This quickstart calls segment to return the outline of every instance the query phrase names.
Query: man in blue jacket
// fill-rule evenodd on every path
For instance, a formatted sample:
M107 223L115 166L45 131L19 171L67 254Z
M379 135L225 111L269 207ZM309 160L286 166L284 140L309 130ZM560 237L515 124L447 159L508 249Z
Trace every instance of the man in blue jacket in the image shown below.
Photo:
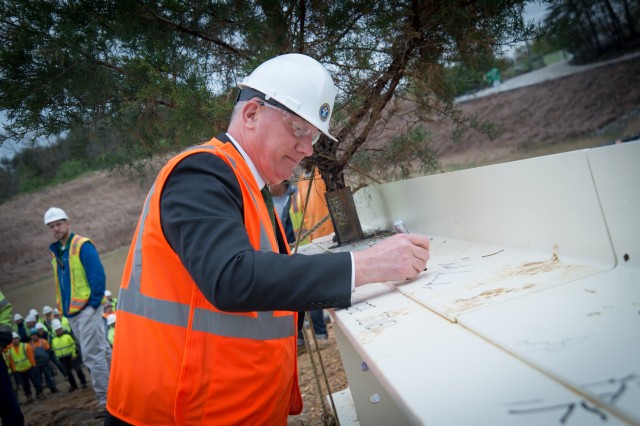
M105 273L96 248L88 238L80 236L71 232L68 215L61 209L53 206L44 214L44 222L52 235L57 241L48 247L52 255L52 262L56 287L56 299L58 308L69 321L74 334L78 338L82 351L82 360L90 371L92 383L98 402L98 409L103 412L106 404L106 396L109 377L109 366L111 355L111 350L107 342L104 328L102 299L104 295L106 280Z

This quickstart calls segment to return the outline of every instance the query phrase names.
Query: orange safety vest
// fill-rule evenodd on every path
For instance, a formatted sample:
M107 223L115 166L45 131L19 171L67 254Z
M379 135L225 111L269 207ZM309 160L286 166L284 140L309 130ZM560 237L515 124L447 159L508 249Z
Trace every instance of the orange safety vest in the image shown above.
M114 344L106 408L115 416L131 424L158 425L176 424L259 425L286 424L288 415L301 413L302 404L297 375L296 341L297 313L288 311L250 312L224 312L212 305L200 291L176 253L172 250L162 231L160 216L160 197L167 178L175 166L188 155L206 152L220 157L233 169L242 190L245 228L254 250L278 252L277 240L261 193L247 164L233 145L213 140L178 154L161 170L146 200L133 240L124 270L118 302L118 339ZM280 233L285 234L279 221Z

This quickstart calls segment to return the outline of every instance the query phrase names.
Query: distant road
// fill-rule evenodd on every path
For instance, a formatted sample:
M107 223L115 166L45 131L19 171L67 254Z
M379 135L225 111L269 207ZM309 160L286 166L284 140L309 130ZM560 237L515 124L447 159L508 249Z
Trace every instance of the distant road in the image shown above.
M463 103L477 98L518 88L537 84L546 81L555 79L613 63L628 60L640 56L640 52L634 52L611 60L585 65L574 66L569 64L569 60L561 61L550 65L515 77L504 81L499 89L492 87L485 89L470 95L467 95L456 98L456 103Z

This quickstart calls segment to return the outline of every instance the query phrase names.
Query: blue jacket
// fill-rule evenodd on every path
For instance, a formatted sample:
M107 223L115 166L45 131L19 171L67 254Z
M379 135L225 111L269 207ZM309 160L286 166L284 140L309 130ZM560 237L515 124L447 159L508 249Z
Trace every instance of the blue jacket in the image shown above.
M106 276L96 248L91 242L84 243L80 250L80 259L84 268L91 290L91 294L88 305L96 309L99 307L104 296L106 285ZM65 250L60 254L61 242L56 242L50 245L49 250L56 255L58 259L57 268L58 273L63 312L62 313L65 317L69 317L70 289L69 262L68 258L69 254L69 244L74 234L72 233L69 238Z

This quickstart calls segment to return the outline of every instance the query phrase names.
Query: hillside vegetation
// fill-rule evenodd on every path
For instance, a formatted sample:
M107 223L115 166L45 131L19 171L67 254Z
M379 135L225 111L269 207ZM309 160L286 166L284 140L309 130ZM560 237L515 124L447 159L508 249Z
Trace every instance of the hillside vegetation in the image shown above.
M476 115L479 120L493 120L503 133L493 141L475 132L469 132L456 142L451 142L450 127L443 124L425 123L424 127L432 134L427 143L439 154L443 171L477 166L550 153L600 145L628 135L640 133L640 61L637 57L628 61L612 64L566 77L477 99L461 106L466 114ZM153 172L145 179L127 179L94 172L69 182L18 197L0 205L0 241L0 288L6 289L49 273L50 257L47 251L50 237L43 223L43 213L50 205L65 208L71 219L74 232L91 237L101 253L106 253L130 243L144 199L153 179Z

